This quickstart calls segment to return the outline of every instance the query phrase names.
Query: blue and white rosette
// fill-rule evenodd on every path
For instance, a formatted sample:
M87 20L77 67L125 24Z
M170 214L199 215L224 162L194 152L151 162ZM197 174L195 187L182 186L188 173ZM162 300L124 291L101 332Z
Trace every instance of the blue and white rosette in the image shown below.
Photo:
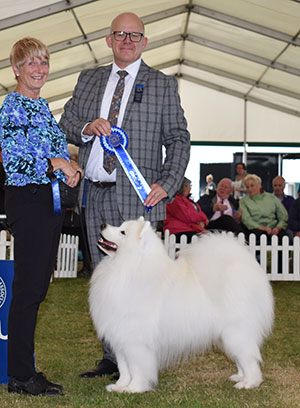
M143 204L146 199L151 190L151 189L147 182L139 170L126 150L128 145L128 137L124 130L120 128L112 126L111 129L111 135L107 137L100 135L100 142L104 150L111 154L115 154L119 161L136 192ZM145 206L146 210L149 211L153 207L149 207Z

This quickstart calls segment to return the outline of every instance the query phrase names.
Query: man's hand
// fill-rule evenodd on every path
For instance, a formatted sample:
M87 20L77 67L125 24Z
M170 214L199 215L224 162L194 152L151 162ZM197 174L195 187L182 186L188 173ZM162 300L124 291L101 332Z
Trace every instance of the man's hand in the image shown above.
M153 207L160 201L168 196L166 192L160 185L156 184L152 184L151 186L151 190L144 203L144 206L151 207L149 206Z
M227 205L221 203L221 201L218 201L218 202L214 204L213 209L214 212L219 211L226 211L228 207L227 206Z
M108 136L111 134L111 126L109 121L102 118L98 118L86 126L83 132L83 134L90 136L96 135L99 136L101 135Z

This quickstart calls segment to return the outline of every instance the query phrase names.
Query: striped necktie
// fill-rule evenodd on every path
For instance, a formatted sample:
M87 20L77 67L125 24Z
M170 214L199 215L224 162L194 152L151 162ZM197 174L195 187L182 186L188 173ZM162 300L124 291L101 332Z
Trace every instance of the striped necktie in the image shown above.
M119 71L117 72L120 77L117 84L113 95L109 112L108 116L108 120L112 126L116 126L117 124L120 108L122 98L124 90L125 84L125 78L129 73L126 71ZM103 166L107 173L111 174L116 167L116 156L105 151L104 150Z

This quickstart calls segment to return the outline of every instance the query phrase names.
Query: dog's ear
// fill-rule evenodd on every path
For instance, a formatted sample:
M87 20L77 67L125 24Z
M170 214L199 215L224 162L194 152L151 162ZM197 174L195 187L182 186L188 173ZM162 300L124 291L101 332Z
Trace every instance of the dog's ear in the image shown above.
M151 228L151 223L148 221L144 221L144 224L140 232L140 239L142 239L146 232L150 230L148 229ZM140 217L141 220L141 218L145 219L142 217Z
M143 222L144 221L144 217L142 216L141 215L138 219L138 221Z

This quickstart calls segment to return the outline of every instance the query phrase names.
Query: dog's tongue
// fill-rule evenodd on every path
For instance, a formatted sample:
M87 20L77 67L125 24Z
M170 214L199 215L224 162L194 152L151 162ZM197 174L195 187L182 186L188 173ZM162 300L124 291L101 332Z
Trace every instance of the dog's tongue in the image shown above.
M116 244L110 241L107 240L106 241L102 235L98 241L98 246L100 249L106 251L104 252L111 251L116 251L118 247L117 246Z

